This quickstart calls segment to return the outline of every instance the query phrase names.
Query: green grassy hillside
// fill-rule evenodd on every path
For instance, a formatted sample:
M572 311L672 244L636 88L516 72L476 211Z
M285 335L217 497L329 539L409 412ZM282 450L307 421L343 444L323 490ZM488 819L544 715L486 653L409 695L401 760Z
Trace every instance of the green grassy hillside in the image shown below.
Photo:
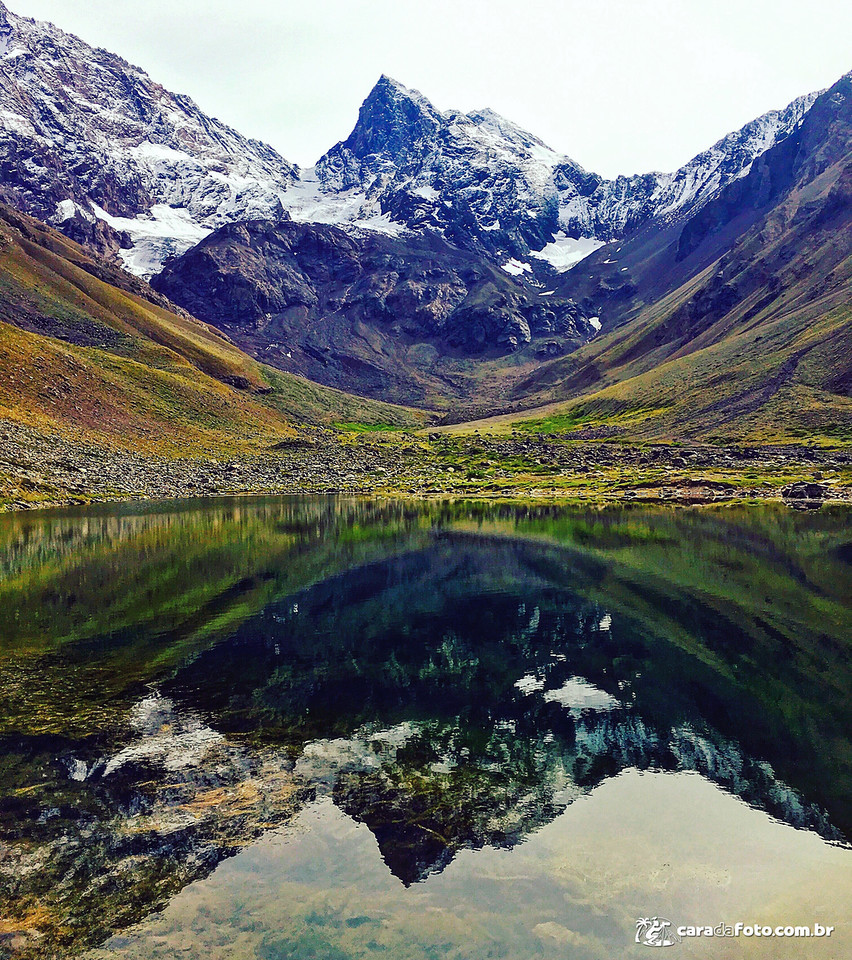
M248 357L217 330L169 307L168 302L137 280L108 265L41 223L0 205L0 418L50 434L71 435L113 446L168 455L263 449L295 433L296 424L344 421L419 426L427 417L398 407L358 398L267 368Z
M489 421L491 430L517 423L534 430L595 438L720 440L751 443L812 441L821 444L852 443L852 114L849 107L852 79L846 77L816 102L795 139L767 152L749 176L707 206L683 230L679 239L651 258L630 260L626 275L635 277L640 306L628 305L620 324L572 355L538 367L514 391L535 409ZM683 257L696 257L715 249L713 261L684 280ZM761 204L742 234L731 234L746 205ZM672 290L661 290L664 260L677 282ZM718 254L719 236L726 237L726 252ZM648 241L636 241L645 257Z

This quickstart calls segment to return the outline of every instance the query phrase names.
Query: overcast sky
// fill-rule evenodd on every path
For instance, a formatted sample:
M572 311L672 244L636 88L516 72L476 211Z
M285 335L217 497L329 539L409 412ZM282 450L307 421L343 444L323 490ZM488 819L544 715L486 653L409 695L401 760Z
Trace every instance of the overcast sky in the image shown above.
M204 110L251 136L268 141L289 160L308 166L352 129L359 105L382 72L424 93L441 109L493 108L589 169L607 175L674 169L729 131L807 91L825 87L852 68L852 4L846 0L490 0L128 0L4 0L16 13L48 20L139 65L167 88L191 95Z

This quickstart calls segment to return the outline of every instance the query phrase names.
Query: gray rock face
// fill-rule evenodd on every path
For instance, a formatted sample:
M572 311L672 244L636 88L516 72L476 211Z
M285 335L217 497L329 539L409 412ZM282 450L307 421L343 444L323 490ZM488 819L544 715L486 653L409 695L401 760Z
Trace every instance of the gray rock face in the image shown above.
M279 366L324 382L369 394L387 389L389 379L409 383L400 397L416 399L416 363L410 348L433 357L494 357L514 352L537 338L558 336L576 345L594 334L594 328L574 302L563 297L543 296L540 289L511 277L480 255L456 248L435 233L394 237L375 231L345 231L338 227L285 220L277 223L256 221L225 226L170 265L152 281L155 288L200 318L224 329L241 346Z

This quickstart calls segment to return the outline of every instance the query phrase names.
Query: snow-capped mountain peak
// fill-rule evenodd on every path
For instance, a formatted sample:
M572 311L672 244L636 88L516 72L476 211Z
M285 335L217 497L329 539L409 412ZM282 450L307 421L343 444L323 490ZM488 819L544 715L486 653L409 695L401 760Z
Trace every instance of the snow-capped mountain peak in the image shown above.
M364 219L410 229L435 228L460 245L489 253L501 261L527 265L545 260L556 270L567 269L602 243L624 235L645 222L686 218L732 181L746 174L755 158L794 130L818 94L799 98L783 110L772 111L727 136L673 173L652 173L608 180L590 172L489 108L471 112L439 111L425 96L383 75L362 104L357 124L348 138L331 149L316 165L316 178L328 211L335 197L347 198L341 222L353 220L351 198L358 196Z
M726 137L673 173L655 173L605 180L492 110L440 111L426 96L383 74L364 100L352 133L329 150L311 170L300 171L269 146L247 138L202 112L189 97L168 92L140 69L53 26L12 14L0 1L0 198L56 225L76 239L119 254L130 271L148 276L158 271L167 257L184 252L218 226L241 219L279 219L282 215L392 233L429 228L457 245L486 255L499 265L518 264L518 276L526 278L546 264L557 270L567 269L604 242L626 235L643 224L688 217L732 181L745 175L754 159L797 127L816 95L799 98L783 110L768 113Z
M357 191L373 202L370 209L409 229L434 228L462 245L510 257L543 247L557 227L555 188L548 181L561 158L541 141L493 111L483 110L467 114L454 110L441 112L424 96L383 75L365 100L351 135L320 158L315 173L326 196Z
M17 16L0 4L0 197L64 229L74 237L107 248L122 244L121 254L128 269L144 275L156 271L167 256L184 251L217 226L234 219L250 217L278 218L282 212L280 195L298 172L270 146L244 137L221 122L205 115L189 97L168 92L140 69L49 24Z

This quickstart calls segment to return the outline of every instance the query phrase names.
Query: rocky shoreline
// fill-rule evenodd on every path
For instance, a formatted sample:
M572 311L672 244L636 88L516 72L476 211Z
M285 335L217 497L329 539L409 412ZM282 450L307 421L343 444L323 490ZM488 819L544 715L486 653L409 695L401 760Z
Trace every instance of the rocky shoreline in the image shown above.
M316 428L259 453L173 459L112 449L47 435L8 421L0 421L0 512L124 500L157 500L238 495L293 494L357 494L559 499L610 502L637 500L695 504L742 500L783 500L794 505L811 505L829 501L852 502L852 450L802 447L721 447L709 445L663 445L629 446L613 443L583 443L519 432L504 436L388 433L356 436Z

